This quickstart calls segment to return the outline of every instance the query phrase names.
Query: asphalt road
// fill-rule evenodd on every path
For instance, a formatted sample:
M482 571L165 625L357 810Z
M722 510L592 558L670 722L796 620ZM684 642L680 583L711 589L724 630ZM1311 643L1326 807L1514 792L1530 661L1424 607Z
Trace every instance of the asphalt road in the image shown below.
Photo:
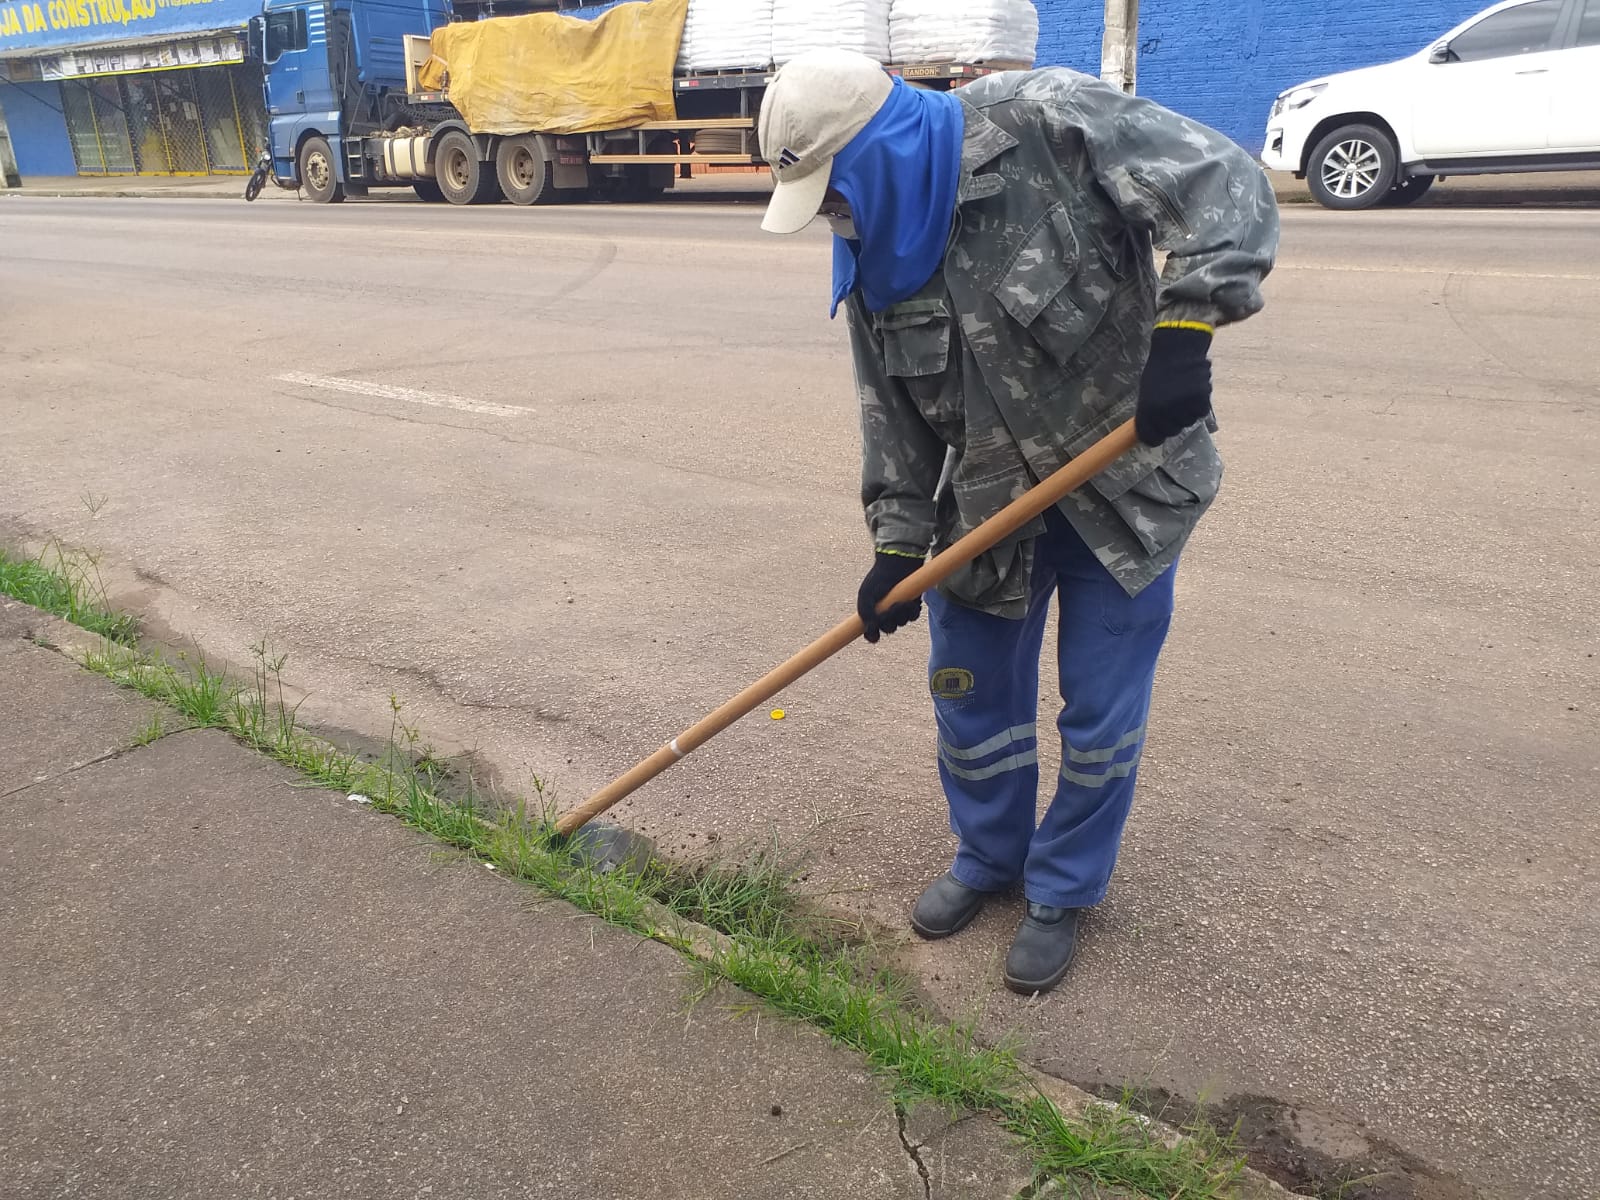
M1600 649L1593 593L1600 554L1600 377L1592 342L1600 296L1600 211L1421 210L1348 216L1290 209L1267 314L1220 336L1215 356L1228 483L1186 557L1137 803L1117 879L1065 987L1034 1003L1004 993L997 973L1017 904L1000 905L954 942L905 950L940 1004L1022 1039L1035 1062L1082 1084L1137 1082L1248 1110L1333 1157L1393 1166L1380 1138L1442 1173L1392 1177L1390 1195L1467 1196L1448 1176L1516 1200L1600 1195ZM856 500L857 432L843 327L827 322L824 237L762 238L753 206L454 210L414 204L7 199L0 203L0 524L99 547L115 590L159 631L238 660L269 636L324 723L383 734L395 693L407 718L444 747L472 746L514 783L539 776L566 802L582 797L849 611L868 550ZM951 852L936 780L920 630L849 650L784 696L787 718L739 725L618 810L679 855L776 836L815 851L807 886L891 925Z

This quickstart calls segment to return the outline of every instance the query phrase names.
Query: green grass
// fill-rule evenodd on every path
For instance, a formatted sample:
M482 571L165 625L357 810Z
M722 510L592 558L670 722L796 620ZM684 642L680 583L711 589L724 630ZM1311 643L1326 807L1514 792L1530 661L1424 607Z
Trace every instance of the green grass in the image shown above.
M894 1078L898 1100L907 1104L930 1102L951 1110L984 1111L1021 1080L1015 1056L1009 1049L980 1046L971 1027L930 1020L908 1001L906 985L887 970L875 969L856 952L805 953L791 944L735 937L732 950L716 958L705 968L763 999L782 1012L823 1029L838 1042L857 1051Z
M647 875L643 882L668 907L682 915L726 934L744 934L764 941L794 934L802 916L793 884L804 862L803 854L787 852L774 841L739 856L738 868L722 865L691 872L665 871L654 877Z
M1000 1105L1004 1123L1028 1146L1041 1176L1066 1182L1086 1182L1168 1200L1195 1200L1226 1195L1243 1171L1244 1160L1231 1141L1198 1122L1185 1129L1186 1137L1169 1142L1162 1128L1122 1104L1100 1103L1069 1119L1046 1097L1040 1096Z
M1069 1115L1029 1085L1010 1046L984 1046L971 1026L935 1019L916 1003L906 982L880 966L849 929L809 912L795 889L805 856L769 843L745 855L741 863L688 871L653 863L641 873L603 873L573 856L551 827L552 807L536 781L532 798L488 796L469 779L445 788L445 770L391 697L391 729L385 751L375 756L348 752L303 727L282 678L286 660L264 641L253 647L250 679L238 679L197 651L170 658L133 644L133 619L109 612L96 573L62 573L61 563L80 560L58 553L55 565L0 556L0 592L57 599L53 611L106 636L80 659L91 670L173 708L191 726L217 729L299 771L311 782L362 797L374 807L508 876L629 930L691 953L702 973L703 995L722 982L733 984L864 1056L891 1084L899 1111L924 1103L995 1116L1020 1140L1036 1165L1035 1191L1054 1180L1070 1190L1092 1184L1158 1200L1209 1200L1228 1196L1244 1165L1230 1140L1202 1130L1169 1145L1159 1129L1124 1105L1102 1105ZM724 936L711 946L684 922L707 926ZM159 717L134 739L140 745L162 735Z
M224 672L213 670L203 654L197 653L191 662L188 652L181 652L176 663L157 655L149 654L139 648L108 639L81 655L83 665L150 698L166 703L183 715L191 725L202 728L232 728L234 706L244 688Z
M134 747L140 747L148 745L162 737L165 732L160 714L155 713L147 724L134 734L130 744Z
M64 619L118 643L131 643L137 635L137 620L129 614L115 612L110 607L96 557L81 551L69 551L59 542L53 541L35 557L17 555L0 548L0 592Z

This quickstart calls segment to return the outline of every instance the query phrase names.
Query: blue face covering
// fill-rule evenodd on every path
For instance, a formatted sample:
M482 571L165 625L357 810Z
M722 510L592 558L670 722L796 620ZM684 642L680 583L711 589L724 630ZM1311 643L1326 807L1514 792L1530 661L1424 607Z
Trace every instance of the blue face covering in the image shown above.
M897 77L881 110L832 161L830 186L848 201L857 239L834 238L832 316L841 301L859 284L868 310L877 312L916 293L934 274L943 260L954 215L965 121L962 102L952 94L911 87Z

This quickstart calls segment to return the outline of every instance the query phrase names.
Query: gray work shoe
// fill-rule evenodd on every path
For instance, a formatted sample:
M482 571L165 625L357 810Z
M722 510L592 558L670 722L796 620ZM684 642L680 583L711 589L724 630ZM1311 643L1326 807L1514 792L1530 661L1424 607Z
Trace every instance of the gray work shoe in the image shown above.
M966 927L977 914L991 894L968 887L947 873L928 885L914 905L910 919L913 930L924 939L937 940L951 936Z
M1029 902L1027 913L1019 927L1006 961L1005 984L1015 992L1026 995L1049 991L1057 985L1067 972L1075 952L1080 909L1057 908Z

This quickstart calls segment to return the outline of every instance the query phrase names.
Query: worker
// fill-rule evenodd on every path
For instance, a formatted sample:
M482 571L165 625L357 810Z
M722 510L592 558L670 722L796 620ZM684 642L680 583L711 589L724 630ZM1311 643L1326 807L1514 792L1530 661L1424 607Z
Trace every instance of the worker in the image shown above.
M1005 962L1006 985L1027 995L1054 988L1072 963L1081 914L1105 897L1130 809L1158 659L1173 608L1175 566L1185 541L1217 493L1222 467L1212 439L1210 346L1215 329L1258 312L1279 236L1276 203L1262 169L1227 138L1178 114L1065 68L992 74L951 92L912 87L861 54L817 50L780 69L760 106L759 139L776 181L762 228L795 234L821 213L833 228L832 310L846 313L861 411L864 508L875 557L857 594L869 643L919 618L921 600L877 610L892 589L925 561L1131 417L1139 447L927 596L931 631L930 687L938 731L938 768L957 845L953 865L914 902L910 925L922 938L941 939L963 930L989 898L1021 883L1027 907ZM1058 603L1061 768L1045 815L1038 820L1038 663L1051 598ZM1169 255L1158 277L1153 248Z

